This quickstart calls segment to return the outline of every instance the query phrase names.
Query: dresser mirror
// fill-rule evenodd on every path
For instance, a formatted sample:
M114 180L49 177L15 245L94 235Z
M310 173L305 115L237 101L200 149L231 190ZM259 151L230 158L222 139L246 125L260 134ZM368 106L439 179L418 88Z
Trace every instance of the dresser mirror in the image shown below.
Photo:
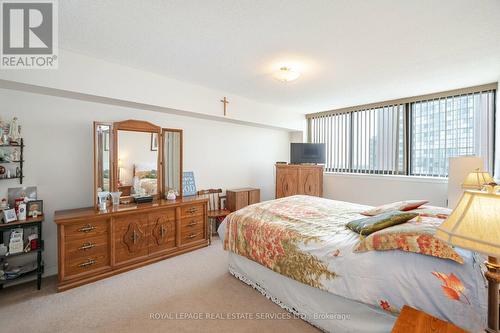
M155 199L162 198L171 190L178 196L182 196L182 162L183 138L181 129L164 129L148 122L135 120L128 120L120 122L110 123L94 122L94 202L97 208L97 193L101 191L110 192L120 192L124 202L130 198L151 196Z
M122 192L122 196L156 196L160 189L158 185L159 177L159 154L157 141L158 139L158 133L139 132L124 130L118 130L116 139L117 141L117 148L118 164L116 187L118 191ZM156 145L152 142L156 139Z
M163 183L164 192L174 191L177 196L181 195L182 189L182 146L183 134L182 130L176 129L162 129L163 143L163 162L164 166Z
M161 128L148 122L132 120L114 123L114 139L115 143L114 160L116 161L114 169L115 179L113 191L118 192L122 192L121 197L145 197L152 196L157 199L161 191L161 141L159 140L161 135Z
M105 123L95 122L94 127L94 192L103 191L111 191L112 179L112 138L113 132L111 123ZM94 196L94 197L96 201L96 196Z

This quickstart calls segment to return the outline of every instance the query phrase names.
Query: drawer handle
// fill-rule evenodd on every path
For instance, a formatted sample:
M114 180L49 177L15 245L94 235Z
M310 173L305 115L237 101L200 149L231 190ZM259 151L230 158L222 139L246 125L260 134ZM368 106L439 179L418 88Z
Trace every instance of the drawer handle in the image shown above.
M79 265L79 267L84 268L89 267L97 263L97 261L93 259L89 259L91 258L87 259L87 261Z
M187 239L191 239L196 237L200 234L193 234L195 233L191 234L188 236L187 235Z
M84 243L79 249L79 250L86 251L86 250L94 248L96 245L95 243L87 242L88 243Z
M140 238L138 234L134 231L133 232L131 238L134 244L135 244L138 239Z
M192 227L198 224L198 222L193 220L192 222L191 222L186 226L191 227Z
M160 236L163 238L166 232L166 230L164 226L162 225L160 229Z
M190 208L186 211L189 213L193 213L197 212L198 209L195 207L191 207L193 208Z
M96 226L88 224L87 225L77 230L80 232L82 232L87 233L92 231L96 229Z

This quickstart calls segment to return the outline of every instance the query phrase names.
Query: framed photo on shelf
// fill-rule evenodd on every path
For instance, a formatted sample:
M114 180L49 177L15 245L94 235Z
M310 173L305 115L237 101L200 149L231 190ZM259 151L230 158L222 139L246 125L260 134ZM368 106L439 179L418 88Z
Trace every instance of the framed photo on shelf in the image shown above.
M43 215L43 201L41 200L32 200L27 202L27 213L28 217L35 217Z
M17 220L17 217L15 209L5 209L4 211L3 209L2 219L4 223L8 223L13 222Z

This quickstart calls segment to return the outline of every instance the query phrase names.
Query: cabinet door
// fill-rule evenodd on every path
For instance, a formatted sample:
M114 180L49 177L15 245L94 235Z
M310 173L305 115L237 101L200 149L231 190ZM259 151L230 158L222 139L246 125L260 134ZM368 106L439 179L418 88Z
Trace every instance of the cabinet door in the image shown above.
M299 168L299 179L298 183L299 188L298 190L299 194L315 196L322 196L321 190L322 178L322 170L318 168Z
M170 251L176 247L176 234L175 213L175 209L170 209L158 212L149 214L149 243L149 254L152 255Z
M248 204L250 205L252 204L259 203L260 201L260 190L258 189L253 189L248 192L249 194Z
M279 198L293 195L297 194L298 189L297 187L298 177L298 173L296 168L277 168L276 193L276 197Z
M146 214L132 214L130 215L115 218L113 222L114 250L114 264L118 265L134 261L139 260L148 255L148 237L147 233L148 225L148 219Z
M239 192L236 192L235 201L235 210L238 210L247 206L248 206L249 200L249 195L248 191L243 191Z

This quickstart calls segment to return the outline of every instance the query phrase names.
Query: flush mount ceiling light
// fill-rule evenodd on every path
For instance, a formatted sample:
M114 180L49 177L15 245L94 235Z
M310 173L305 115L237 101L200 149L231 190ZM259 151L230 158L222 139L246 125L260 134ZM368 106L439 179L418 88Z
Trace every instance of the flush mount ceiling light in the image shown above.
M284 66L279 69L279 71L274 74L274 77L278 80L282 82L289 82L295 80L300 77L301 73L298 72L293 70L289 67Z

